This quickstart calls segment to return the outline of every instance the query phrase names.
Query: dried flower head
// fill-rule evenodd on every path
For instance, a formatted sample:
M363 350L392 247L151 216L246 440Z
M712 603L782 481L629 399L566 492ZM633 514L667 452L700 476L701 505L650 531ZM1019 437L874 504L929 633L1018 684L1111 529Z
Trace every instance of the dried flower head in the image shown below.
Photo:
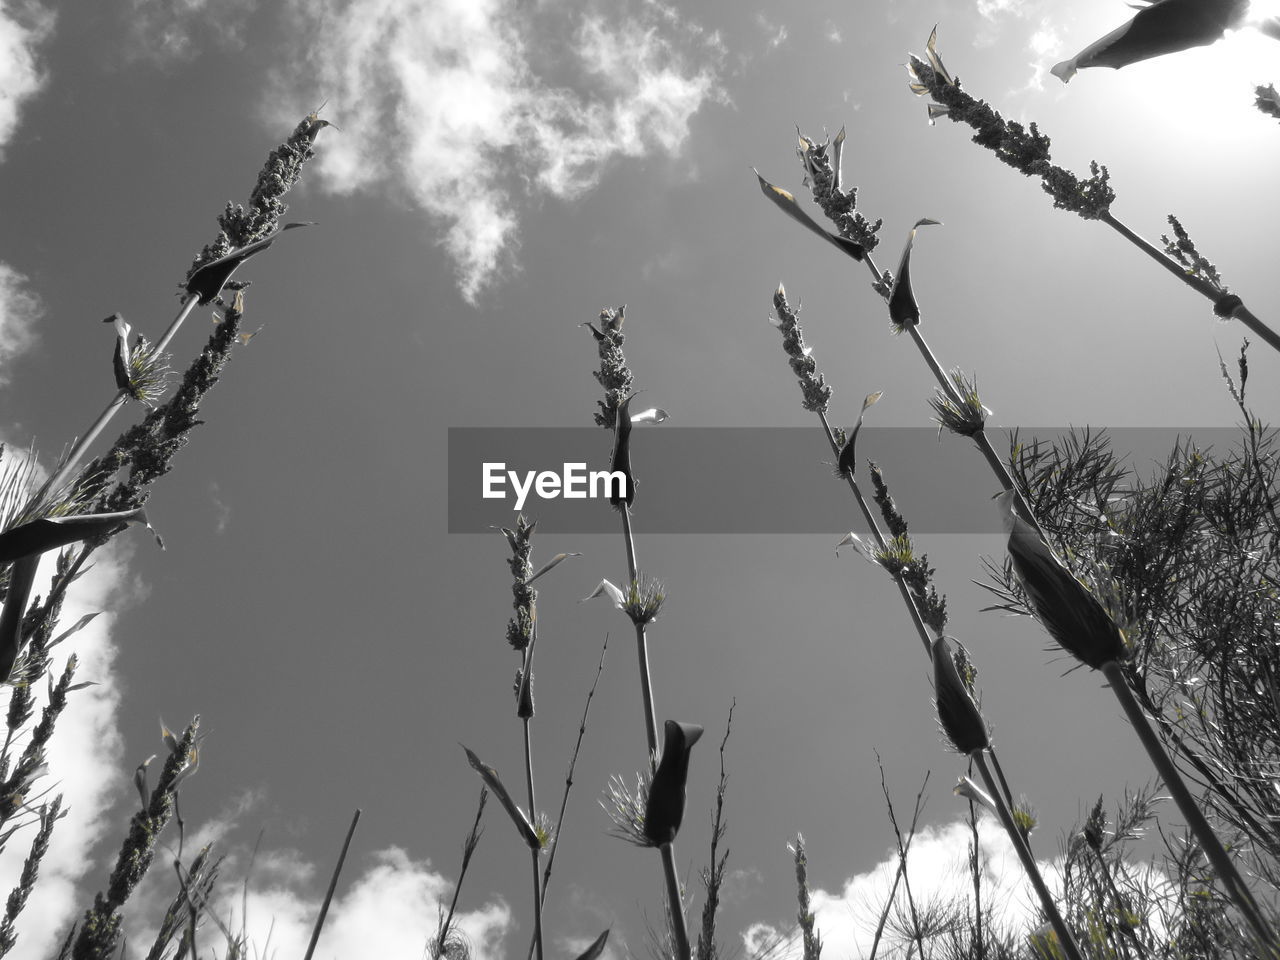
M877 232L883 224L881 220L871 223L856 210L858 190L856 186L842 190L842 159L846 133L843 126L834 139L818 143L800 133L797 152L806 172L806 182L810 187L813 198L836 227L838 236L850 242L866 253L873 252L878 244Z
M597 402L598 409L593 416L597 425L613 431L617 421L617 409L632 393L633 374L629 368L622 350L625 338L621 331L626 305L617 309L604 309L599 313L599 329L589 323L583 324L590 329L596 342L600 361L599 369L592 374L605 390L605 399Z
M516 613L507 624L507 640L514 650L522 651L527 647L533 636L536 619L536 591L529 586L534 577L530 560L532 535L536 527L536 521L529 523L522 514L518 514L514 528L501 528L512 550L512 555L508 561L512 576L513 605Z
M951 77L942 67L932 43L937 37L931 36L926 61L914 56L909 57L910 89L918 95L929 94L935 99L929 110L930 121L944 115L953 121L966 123L976 131L972 141L994 152L1001 161L1027 175L1041 178L1043 189L1053 197L1055 207L1069 210L1086 219L1099 219L1107 214L1116 196L1110 186L1108 168L1090 163L1091 176L1084 180L1051 163L1049 138L1039 132L1035 122L1026 127L1015 121L1007 121L984 101L975 99L962 89L959 80Z

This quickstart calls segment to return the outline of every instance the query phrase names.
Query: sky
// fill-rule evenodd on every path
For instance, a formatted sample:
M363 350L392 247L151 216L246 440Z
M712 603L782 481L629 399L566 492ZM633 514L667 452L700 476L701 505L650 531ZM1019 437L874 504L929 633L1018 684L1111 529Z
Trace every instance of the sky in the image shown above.
M1173 212L1259 317L1280 314L1269 222L1280 129L1252 107L1254 85L1280 81L1280 45L1245 29L1209 47L1119 70L1084 70L1065 87L1047 70L1125 20L1129 8L1112 0L1017 0L701 3L455 0L111 1L93 5L2 0L0 18L0 426L7 456L35 444L45 467L112 395L110 312L155 339L177 308L173 292L227 202L243 202L268 151L314 108L328 120L288 218L317 221L249 263L245 343L202 408L200 425L148 506L167 550L132 532L118 539L74 592L64 619L103 612L69 642L97 686L78 692L55 738L49 782L70 801L13 956L43 957L103 885L133 808L132 769L161 746L158 726L203 717L202 764L181 793L187 851L212 840L224 856L221 906L265 955L300 956L353 809L364 811L317 957L419 956L453 887L480 786L459 742L518 783L522 748L511 700L509 549L497 532L450 533L449 429L589 427L598 393L595 344L579 324L626 303L627 356L644 404L669 411L667 423L637 428L634 458L642 485L649 430L812 426L768 319L773 288L784 281L834 395L832 420L852 424L864 394L883 389L871 427L910 428L920 469L895 488L907 518L938 500L995 521L995 485L968 444L930 429L931 378L907 340L892 336L864 272L764 203L751 168L806 200L795 137L848 131L844 172L868 217L884 219L879 263L892 268L910 225L924 215L945 223L919 235L912 272L928 338L945 365L976 372L992 426L1229 428L1238 414L1218 375L1244 334L1104 227L1066 214L944 119L932 127L901 66L938 25L938 51L969 91L1052 136L1055 161L1081 173L1094 158L1110 167L1118 217L1153 240ZM699 913L723 727L736 702L726 753L729 867L719 931L731 950L790 927L796 906L788 843L805 834L818 921L833 960L864 950L866 906L884 895L892 837L876 757L901 821L930 773L912 871L945 886L967 842L951 787L963 764L939 742L926 663L884 575L836 543L854 524L851 502L832 511L828 533L649 533L641 485L635 518L640 566L669 592L649 644L658 716L702 724L676 856ZM630 623L606 602L579 603L602 578L627 578L620 535L542 530L534 560L580 551L540 582L535 755L540 807L557 801L604 637L609 647L583 743L545 915L549 955L571 957L609 926L609 960L646 955L645 927L662 916L658 858L612 838L598 801L611 774L631 779L646 759ZM1035 624L986 613L980 557L1000 551L999 537L914 529L981 673L984 708L1014 787L1039 811L1036 852L1045 861L1100 793L1113 802L1151 777L1097 676L1071 672ZM525 856L517 836L493 803L459 905L477 960L523 955L531 930ZM128 917L130 951L145 942L173 891L169 852L159 859ZM744 486L762 514L772 509L764 465L746 457L702 478L701 496ZM1280 360L1255 343L1248 387L1256 411L1276 408ZM1002 838L985 824L981 840L1016 918L1021 902ZM798 490L834 485L817 435L811 457L790 465ZM197 352L212 324L200 308L172 344L177 367ZM16 838L0 866L0 881L17 875ZM511 504L494 501L491 525L511 523Z

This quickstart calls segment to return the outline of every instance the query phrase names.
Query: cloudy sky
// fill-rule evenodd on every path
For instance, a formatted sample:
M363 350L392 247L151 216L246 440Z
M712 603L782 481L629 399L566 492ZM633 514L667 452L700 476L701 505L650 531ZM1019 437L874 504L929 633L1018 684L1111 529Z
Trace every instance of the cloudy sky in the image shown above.
M914 428L916 469L898 489L907 516L939 500L992 519L994 486L964 442L929 431L930 378L907 341L892 337L865 274L764 203L750 168L804 196L794 137L848 129L844 171L868 217L884 219L883 267L919 216L945 222L919 238L913 271L931 342L945 364L976 372L995 425L1205 428L1234 422L1215 354L1234 355L1243 335L1104 227L1052 210L1047 197L944 121L931 128L901 66L938 23L941 55L973 93L1053 136L1056 161L1081 172L1094 157L1111 168L1118 216L1154 240L1174 212L1260 317L1280 315L1270 232L1280 128L1251 107L1253 85L1280 81L1280 45L1245 30L1212 47L1118 71L1086 69L1065 88L1047 70L1125 20L1118 0L999 0L707 3L456 0L110 1L93 6L2 0L0 37L0 435L19 449L36 442L46 463L111 397L109 312L155 337L174 311L173 289L226 203L243 201L267 152L316 106L330 121L289 216L319 222L251 262L246 343L201 412L205 422L151 500L167 551L126 536L86 578L66 615L107 611L76 638L89 680L60 731L51 767L71 803L15 956L42 957L103 883L133 807L132 768L160 747L158 717L175 726L200 712L206 733L201 770L182 793L191 842L218 841L227 896L237 893L259 830L264 836L250 883L248 935L283 956L299 956L352 809L365 811L318 957L419 956L453 884L479 787L459 740L517 782L521 744L509 693L516 660L503 639L511 601L503 537L448 532L448 428L589 427L597 396L594 343L579 324L626 302L627 353L645 402L672 413L663 427L811 427L767 316L778 281L803 305L807 338L835 393L833 420L851 423L863 394L884 389L873 425ZM900 817L932 770L917 869L943 883L965 843L951 786L962 767L937 738L926 664L883 575L835 544L852 525L852 503L837 504L826 534L647 534L643 496L635 515L641 566L669 588L650 646L658 715L703 724L677 856L692 889L707 855L718 743L735 697L734 731L726 749L730 856L721 932L731 946L788 926L796 908L787 841L804 832L821 926L833 957L856 955L893 840L880 791L878 749ZM645 926L662 916L658 858L610 838L597 801L611 774L629 777L646 762L630 625L607 604L578 604L602 578L626 579L620 537L543 531L534 557L581 551L542 584L535 740L540 804L555 801L605 633L613 633L580 760L545 917L552 956L567 956L610 926L613 958L646 953ZM1035 625L982 613L980 556L1000 548L995 536L938 534L916 527L952 607L952 629L973 651L1004 765L1039 813L1036 850L1044 859L1099 792L1113 799L1149 778L1113 703L1093 676L1066 670ZM465 931L481 957L522 956L530 931L525 861L516 835L493 806L461 900ZM753 454L701 478L702 492L746 488L763 515L775 496ZM131 924L130 944L143 944L173 877L159 861ZM1260 412L1280 401L1278 358L1254 348L1250 398ZM820 438L788 469L803 490L832 484ZM178 366L197 351L211 324L199 310L172 345ZM983 831L996 875L1007 852L999 835ZM494 502L491 524L510 523L511 506Z

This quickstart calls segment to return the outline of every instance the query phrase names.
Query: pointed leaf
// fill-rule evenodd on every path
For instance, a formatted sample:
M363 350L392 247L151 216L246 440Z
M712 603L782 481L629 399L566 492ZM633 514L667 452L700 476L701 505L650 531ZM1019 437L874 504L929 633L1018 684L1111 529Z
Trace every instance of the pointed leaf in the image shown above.
M1037 618L1057 643L1065 650L1087 665L1096 669L1108 662L1124 660L1127 652L1124 636L1100 602L1055 554L1035 529L1013 511L1013 499L1011 491L999 497L1004 513L1004 521L1009 532L1007 547L1013 568L1020 580Z
M579 601L581 603L603 596L607 596L616 608L620 610L624 609L625 597L621 590L607 579L603 579L591 594Z
M961 776L953 791L955 795L978 804L998 818L999 814L993 798L977 784L967 776Z
M0 534L0 563L12 561L24 556L37 556L41 553L108 533L122 523L137 522L151 528L142 507L127 511L44 518L19 525Z
M157 757L153 754L136 767L134 777L134 783L140 797L141 809L147 810L150 800L150 793L147 774L148 767Z
M568 558L582 556L582 553L559 553L534 573L525 581L526 585L532 584L536 580Z
M763 193L789 216L816 234L829 242L857 261L861 261L865 254L864 248L853 241L827 231L801 208L793 194L782 188L774 185L765 180L756 170L757 176Z
M936 705L940 724L947 737L958 752L969 755L990 746L989 732L968 687L961 677L947 637L939 637L933 643L932 654L934 673Z
M1071 59L1055 65L1051 72L1065 83L1080 69L1095 67L1119 68L1148 59L1210 44L1223 37L1226 30L1240 24L1248 8L1247 0L1212 0L1208 2L1192 2L1188 0L1160 0L1144 7L1129 21L1088 46Z
M909 232L888 302L890 317L895 326L902 327L919 323L920 312L913 293L910 276L910 258L915 237L918 228L925 225L940 225L938 221L922 217Z
M937 25L934 26L926 45L926 52L930 65L943 81L948 85L954 85L955 82L943 64L936 50L937 30Z
M585 951L576 958L576 960L597 960L602 953L607 943L610 932L611 930L607 929L599 935Z
M667 720L664 726L664 745L661 758L650 785L644 817L644 835L657 846L673 842L682 822L686 801L686 788L690 751L704 731L700 725Z
M625 501L628 507L633 504L635 495L635 485L631 467L629 446L632 426L629 410L629 405L634 395L626 398L618 407L616 413L614 436L615 443L611 461L610 471L623 473L625 480ZM624 499L616 494L616 485L611 484L610 504L615 507L619 507Z
M649 408L639 413L632 415L630 419L632 424L656 423L661 423L670 418L666 410L659 408Z
M74 624L49 642L48 646L53 647L63 642L69 637L85 627L94 619L100 615L101 611L85 614Z
M186 284L187 294L198 296L200 305L206 305L216 299L233 274L245 260L270 246L283 233L292 228L314 225L310 222L296 222L287 224L267 237L233 250L221 258L202 265L190 276Z
M463 744L470 764L479 774L489 789L497 798L506 811L527 845L534 850L541 849L541 841L525 813L518 807L501 781L495 769L481 761L479 757Z
M10 678L15 664L23 646L22 625L33 586L39 562L39 554L20 557L13 564L10 570L7 592L0 615L0 679L7 682Z

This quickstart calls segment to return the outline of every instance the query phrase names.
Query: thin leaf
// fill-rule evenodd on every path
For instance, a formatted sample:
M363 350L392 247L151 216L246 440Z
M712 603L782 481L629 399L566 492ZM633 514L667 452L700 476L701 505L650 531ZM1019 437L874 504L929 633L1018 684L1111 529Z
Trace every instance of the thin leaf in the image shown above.
M199 297L199 305L206 305L216 299L231 277L244 261L270 246L283 233L292 228L314 225L313 222L296 222L287 224L267 237L233 250L224 256L201 266L188 278L186 285L186 293Z
M659 408L649 408L639 413L632 415L630 419L632 424L655 423L661 423L670 418L666 410Z
M910 275L910 259L914 241L918 228L925 225L940 225L939 221L926 218L919 219L909 233L889 297L888 305L891 321L900 329L910 324L917 324L920 318L920 312L912 289Z
M503 784L494 768L486 764L470 749L463 745L470 764L480 775L488 788L497 798L506 811L527 845L534 850L541 850L541 842L536 831L523 811L516 804Z
M74 624L49 642L48 646L53 647L63 642L69 637L85 627L93 620L102 613L99 611L84 615Z
M765 180L758 172L753 170L757 176L763 193L789 216L857 261L861 261L865 254L864 248L858 243L827 231L801 208L793 194L783 188L774 185Z
M144 525L155 534L142 507L131 510L105 513L43 518L19 525L0 534L0 563L13 561L23 557L34 556L69 544L107 534L123 523L137 522Z
M591 594L579 601L581 603L603 596L607 597L617 609L623 610L625 605L625 597L621 590L607 579L603 579Z
M610 932L611 930L607 929L599 935L585 951L576 958L576 960L597 960L602 953L607 943Z
M39 555L19 557L13 564L10 570L7 592L0 616L0 680L8 682L23 645L22 626L39 563Z
M582 556L582 553L559 553L529 577L525 582L526 586L532 583L568 558Z

